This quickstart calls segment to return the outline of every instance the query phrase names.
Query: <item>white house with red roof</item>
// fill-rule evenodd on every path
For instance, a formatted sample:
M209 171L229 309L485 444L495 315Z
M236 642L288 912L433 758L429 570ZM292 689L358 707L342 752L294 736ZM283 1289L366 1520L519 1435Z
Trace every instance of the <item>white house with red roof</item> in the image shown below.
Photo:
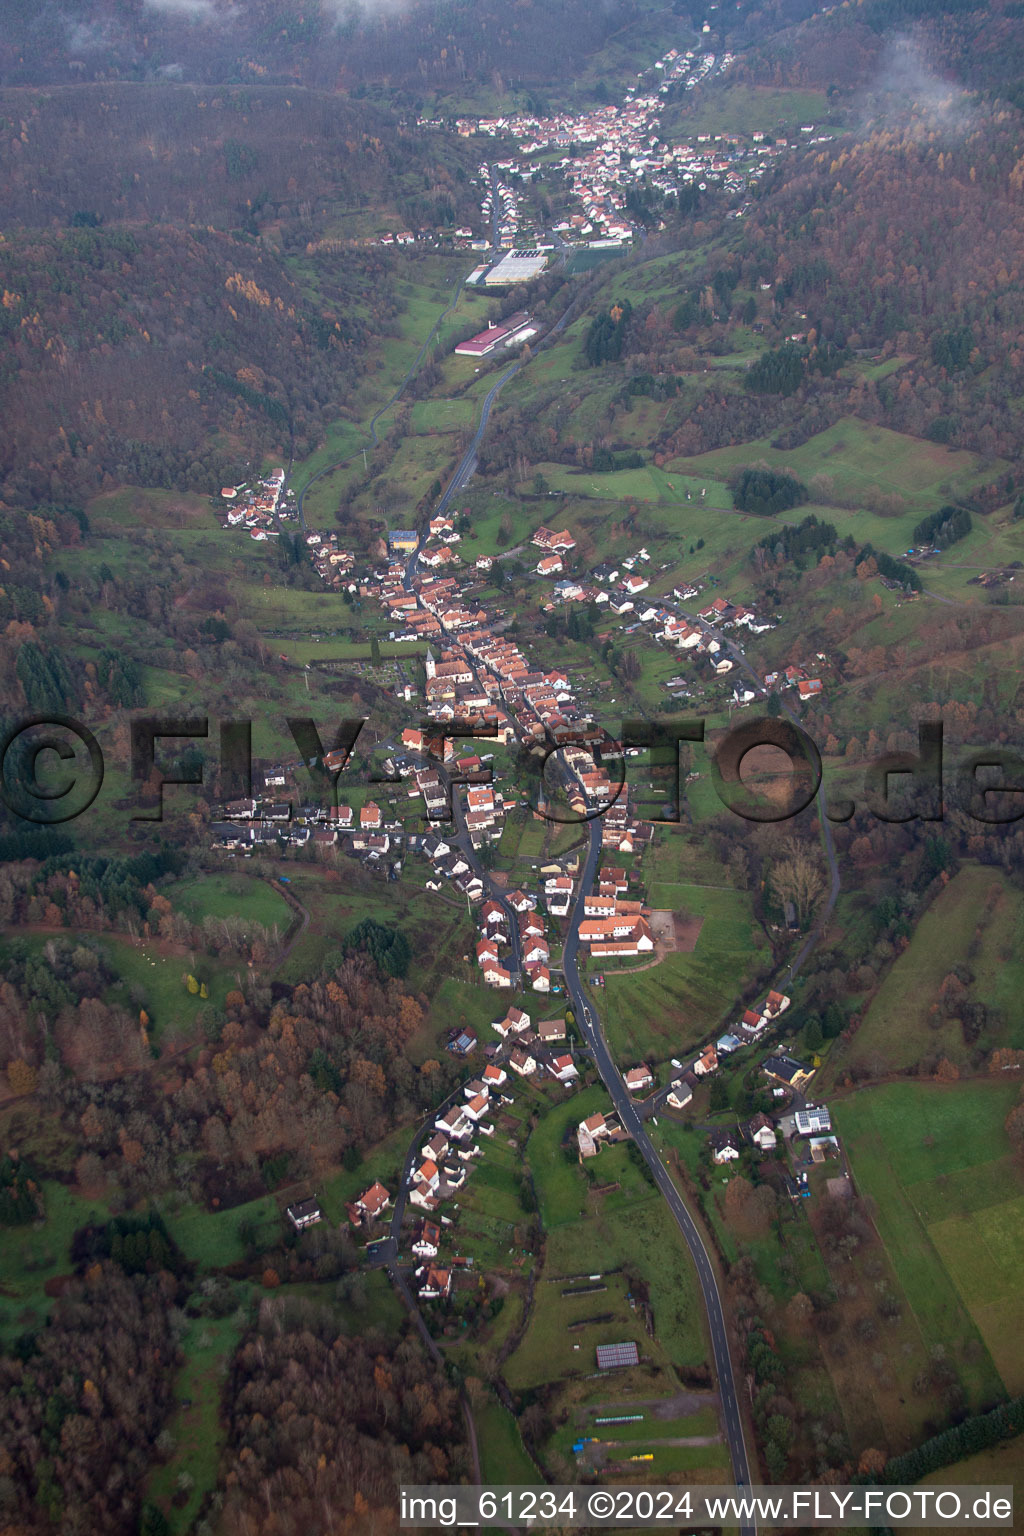
M376 1220L391 1203L391 1198L387 1190L378 1180L355 1202L355 1206L361 1215L370 1220Z

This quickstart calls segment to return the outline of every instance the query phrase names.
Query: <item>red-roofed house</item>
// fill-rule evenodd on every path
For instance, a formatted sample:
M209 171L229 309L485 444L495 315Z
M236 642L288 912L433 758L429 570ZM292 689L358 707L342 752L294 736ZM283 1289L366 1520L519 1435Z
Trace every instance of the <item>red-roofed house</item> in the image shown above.
M355 1203L356 1208L367 1220L376 1220L391 1203L391 1198L385 1187L377 1180Z

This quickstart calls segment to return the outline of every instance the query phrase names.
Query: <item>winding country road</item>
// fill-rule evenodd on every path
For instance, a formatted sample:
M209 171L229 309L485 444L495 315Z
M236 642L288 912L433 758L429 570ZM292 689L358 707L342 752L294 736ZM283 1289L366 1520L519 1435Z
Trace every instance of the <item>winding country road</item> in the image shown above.
M612 1058L596 1012L583 991L577 964L580 924L583 918L585 897L592 889L603 847L600 818L591 821L590 841L564 947L563 964L566 986L581 1034L592 1050L597 1068L621 1121L639 1149L682 1234L693 1260L708 1316L710 1337L722 1409L722 1419L736 1483L750 1486L751 1478L725 1315L716 1276L698 1227L646 1132L633 1101ZM744 1536L754 1536L756 1525L743 1525Z

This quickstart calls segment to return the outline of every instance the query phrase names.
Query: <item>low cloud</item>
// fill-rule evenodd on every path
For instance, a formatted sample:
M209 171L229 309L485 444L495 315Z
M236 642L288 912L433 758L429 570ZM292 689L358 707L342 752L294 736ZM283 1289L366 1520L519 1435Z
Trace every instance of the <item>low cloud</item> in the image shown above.
M960 136L976 126L976 113L968 93L954 81L941 75L919 36L899 34L889 40L882 55L878 72L869 89L863 107L865 125L874 129L899 126L905 130Z
M417 0L324 0L324 11L340 23L389 18L407 13L412 9Z
M69 18L64 18L67 35L67 45L69 54L74 57L110 47L114 38L107 27L101 23L86 23L73 21Z
M143 0L144 10L170 16L187 17L201 21L208 22L226 19L234 8L218 6L213 0Z

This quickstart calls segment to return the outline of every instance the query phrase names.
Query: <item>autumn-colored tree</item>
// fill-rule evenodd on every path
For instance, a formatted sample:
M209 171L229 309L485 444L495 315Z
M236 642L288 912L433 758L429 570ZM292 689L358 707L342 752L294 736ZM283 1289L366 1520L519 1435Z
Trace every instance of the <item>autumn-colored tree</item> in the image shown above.
M1004 1123L1004 1127L1014 1153L1019 1156L1024 1155L1024 1103L1018 1103L1008 1114Z
M102 1190L106 1178L101 1159L95 1152L85 1151L75 1161L75 1172L76 1182L83 1191L91 1195L97 1194Z
M18 1096L23 1096L34 1092L37 1084L37 1071L30 1063L20 1058L11 1062L7 1069L8 1080L12 1093Z
M785 848L785 855L772 866L770 880L775 896L780 903L792 902L801 923L808 918L824 894L826 886L825 874L816 850L796 839L788 839Z
M954 973L949 973L944 979L940 988L940 998L943 1011L947 1018L954 1018L959 1016L965 1003L968 999L968 989Z
M97 1140L103 1135L103 1122L98 1109L95 1103L90 1103L80 1117L80 1124L87 1139L93 1141Z

